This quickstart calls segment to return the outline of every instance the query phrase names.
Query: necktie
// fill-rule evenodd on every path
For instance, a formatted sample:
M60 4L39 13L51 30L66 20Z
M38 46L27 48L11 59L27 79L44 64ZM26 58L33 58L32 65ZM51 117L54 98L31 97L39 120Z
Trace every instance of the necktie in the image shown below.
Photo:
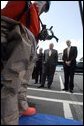
M67 56L69 57L70 48L71 47L67 48Z
M51 56L51 50L49 50L49 56Z

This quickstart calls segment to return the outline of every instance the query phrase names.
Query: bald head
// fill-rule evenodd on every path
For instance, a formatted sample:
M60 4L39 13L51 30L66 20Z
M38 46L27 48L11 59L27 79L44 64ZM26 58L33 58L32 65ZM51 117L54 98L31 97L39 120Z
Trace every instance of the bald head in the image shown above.
M69 40L67 40L66 43L69 48L71 45L71 41Z
M40 48L39 51L39 53L42 53L43 49L44 48Z
M54 45L55 44L51 43L49 45L49 49L53 49Z

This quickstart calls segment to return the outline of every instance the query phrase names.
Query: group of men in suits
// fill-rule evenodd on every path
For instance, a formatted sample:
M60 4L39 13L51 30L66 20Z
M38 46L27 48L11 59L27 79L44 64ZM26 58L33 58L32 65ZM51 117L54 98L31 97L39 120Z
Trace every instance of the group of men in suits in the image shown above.
M63 58L62 56L64 71L64 89L62 90L67 91L71 91L69 92L73 93L74 83L74 72L76 64L77 51L77 47L73 46L71 46L71 41L69 40L66 41L67 46L68 47L64 49L63 52ZM42 55L43 57L42 56L42 61L43 61L41 65L42 67L41 66L42 71L41 69L42 73L40 74L42 74L40 83L42 84L38 87L40 88L43 88L45 84L46 78L47 80L47 85L50 90L53 81L54 75L58 61L58 51L54 49L52 48L54 48L54 44L52 43L50 43L49 47L50 48L44 51L44 55ZM39 68L38 65L37 68ZM39 72L35 73L38 74L38 73Z

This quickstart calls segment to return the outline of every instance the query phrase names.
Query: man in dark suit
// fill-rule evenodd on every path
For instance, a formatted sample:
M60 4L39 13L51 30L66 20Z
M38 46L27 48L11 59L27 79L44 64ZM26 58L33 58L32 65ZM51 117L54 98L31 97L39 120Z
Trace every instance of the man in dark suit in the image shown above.
M77 51L77 47L73 46L71 46L71 41L69 40L67 40L66 43L68 47L69 48L64 49L63 54L63 58L64 66L63 64L64 68L64 78L65 80L64 85L64 89L62 90L68 91L69 89L72 94L73 92L74 84L73 80L74 82L74 72L76 64Z
M35 84L37 84L38 82L39 77L40 77L39 84L40 82L41 84L42 73L42 69L43 57L43 52L42 54L43 49L41 47L39 50L39 54L37 54L37 59L35 67Z
M53 81L53 79L56 67L58 59L58 54L57 50L53 49L54 45L52 42L49 46L49 49L45 50L44 52L44 56L43 69L42 77L41 86L38 88L43 87L44 87L46 78L47 76L47 78L48 84L47 82L48 88L50 88Z

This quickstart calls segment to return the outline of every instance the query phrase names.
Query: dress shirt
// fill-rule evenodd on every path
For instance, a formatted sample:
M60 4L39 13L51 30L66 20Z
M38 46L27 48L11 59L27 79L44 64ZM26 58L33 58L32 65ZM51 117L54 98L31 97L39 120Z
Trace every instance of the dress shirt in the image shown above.
M71 46L67 48L67 56L69 57L70 50Z
M52 51L50 49L49 52L49 56L51 56Z

